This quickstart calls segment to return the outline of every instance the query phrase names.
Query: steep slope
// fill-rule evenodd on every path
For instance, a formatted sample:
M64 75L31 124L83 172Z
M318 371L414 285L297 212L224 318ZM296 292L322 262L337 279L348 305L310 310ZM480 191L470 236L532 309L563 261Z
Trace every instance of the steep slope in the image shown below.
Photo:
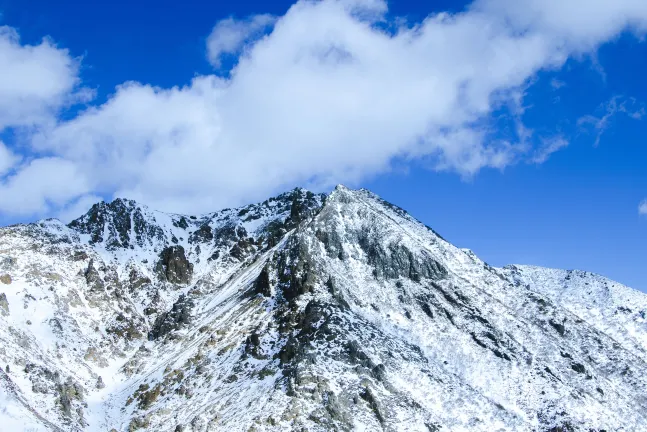
M469 251L456 248L398 208L363 190L353 191L341 186L325 197L298 189L256 205L195 217L159 213L125 200L99 204L67 227L56 221L3 228L0 236L0 343L1 395L8 404L0 419L12 425L22 416L43 430L151 430L160 431L255 430L586 431L647 430L647 299L645 295L595 275L522 266L491 268Z

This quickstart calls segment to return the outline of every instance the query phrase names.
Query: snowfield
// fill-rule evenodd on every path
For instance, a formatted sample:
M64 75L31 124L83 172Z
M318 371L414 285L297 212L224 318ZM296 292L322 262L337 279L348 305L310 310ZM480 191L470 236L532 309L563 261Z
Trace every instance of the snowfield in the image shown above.
M365 190L351 190L339 185L332 193L320 196L299 188L254 205L197 216L165 214L125 199L95 205L87 214L67 225L51 220L0 228L0 429L10 431L362 431L647 431L647 295L588 272L555 270L529 266L491 267L466 249L457 248L403 211Z

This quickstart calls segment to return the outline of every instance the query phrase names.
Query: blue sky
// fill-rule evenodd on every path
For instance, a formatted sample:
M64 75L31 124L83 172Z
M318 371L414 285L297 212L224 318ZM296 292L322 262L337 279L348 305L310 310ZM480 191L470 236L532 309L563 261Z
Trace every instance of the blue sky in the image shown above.
M647 196L647 87L644 78L647 67L647 8L638 0L553 2L497 0L466 2L388 2L388 11L380 0L291 4L287 2L187 2L153 1L98 3L0 0L1 22L8 58L0 72L17 83L0 91L7 104L0 104L0 223L5 224L50 216L68 218L85 210L93 201L125 195L165 210L197 212L248 202L297 185L326 190L338 182L370 189L402 207L460 247L469 247L492 265L516 263L591 270L647 292L647 216L639 214L639 205ZM433 17L434 25L422 26L423 19L445 11L449 18ZM44 36L51 38L44 50L35 51L28 46L42 46ZM27 70L15 58L32 59ZM568 5L591 14L573 14Z

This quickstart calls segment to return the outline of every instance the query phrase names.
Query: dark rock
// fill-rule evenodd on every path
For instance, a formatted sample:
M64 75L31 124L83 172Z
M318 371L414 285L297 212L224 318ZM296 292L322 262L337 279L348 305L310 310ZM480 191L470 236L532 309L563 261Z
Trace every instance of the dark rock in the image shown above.
M563 323L559 324L561 323L556 322L551 319L550 321L549 319L549 324L561 335L559 336L564 336L565 332L565 327Z
M116 199L109 204L103 202L95 204L84 216L71 222L68 226L78 232L90 235L90 244L105 242L108 249L129 248L139 245L141 246L152 239L163 240L164 234L160 227L147 221L141 210L134 201L122 199ZM133 233L135 238L130 238Z
M174 226L184 229L187 229L188 227L188 223L185 217L183 216L177 221L175 221L173 222Z
M380 424L383 424L385 420L381 412L380 406L378 401L373 393L369 388L365 388L360 394L360 397L366 401L376 417Z
M8 316L10 311L9 310L9 306L7 298L5 293L0 293L0 315L4 316Z
M421 296L417 296L415 300L422 310L428 317L433 319L434 318L434 314L431 308L430 304L431 300L431 296L427 297Z
M51 318L48 322L52 328L53 332L59 334L63 332L63 327L61 319L57 318Z
M301 212L302 214L301 204L298 199L296 195L295 195L292 201L290 209L290 219L294 225L298 225L301 221Z
M139 409L145 410L151 407L160 395L163 388L161 384L157 384L153 389L149 389L147 384L142 384L136 392L135 394L138 401L138 405Z
M248 237L246 229L242 226L238 226L236 229L236 234L238 238L242 239Z
M144 417L137 417L132 419L130 423L128 428L128 432L134 432L139 429L146 428L149 426L150 422L148 418Z
M277 245L281 239L287 232L287 230L284 223L276 220L269 223L265 229L267 240L267 247L271 248Z
M64 383L58 384L56 388L58 395L57 401L64 415L68 418L72 418L72 409L74 401L83 401L84 396L82 387L70 379L69 379Z
M208 224L203 224L199 229L192 233L189 239L189 243L204 243L212 241L214 239L214 235L211 226Z
M88 256L86 252L82 251L75 251L72 258L75 261L83 261L86 259L88 259Z
M387 373L386 368L383 364L379 364L372 368L371 372L374 378L379 381L384 383L387 379Z
M112 325L106 328L106 332L119 338L124 339L128 341L133 341L137 339L140 339L143 335L140 329L142 325L135 320L134 319L125 317L122 313L115 318L116 322Z
M165 248L160 255L160 259L156 265L155 269L162 279L175 284L188 284L191 280L193 272L193 264L189 262L186 257L184 247L177 245Z
M571 366L572 369L576 372L582 374L586 373L586 369L585 369L584 365L583 365L579 363L573 363Z
M209 262L216 260L220 257L220 251L216 250L216 251L212 253L212 255L206 260Z
M130 290L134 291L143 286L151 283L152 281L147 277L140 274L137 270L133 268L130 273L129 276Z
M105 284L98 271L94 266L94 261L91 259L86 270L84 274L85 276L86 282L91 291L100 292L105 290Z
M278 278L277 288L279 289L284 300L292 303L299 297L304 294L311 292L314 288L315 280L315 275L310 270L310 260L307 251L297 244L290 248L288 252L283 252L279 254L276 261Z
M156 320L149 334L149 340L154 340L164 336L190 323L191 319L191 311L194 305L193 301L185 295L181 295L173 306L171 310L160 315Z
M244 260L245 255L243 250L242 250L238 244L236 244L230 249L229 253L232 257L240 261Z
M251 291L253 295L261 295L265 297L271 297L271 288L269 276L269 270L268 265L265 265L257 278L254 283L253 288Z
M438 432L441 430L441 426L437 424L429 423L425 423L425 425L427 428L429 432Z
M349 341L346 345L348 359L350 364L358 364L367 368L368 369L373 369L378 365L375 365L361 348L358 342L353 340L354 341Z
M250 356L256 359L264 359L267 357L263 353L261 347L261 342L260 335L256 331L246 338L244 350L245 354Z
M565 423L559 426L556 426L546 430L546 432L574 432L575 430L569 423Z
M373 237L367 233L362 232L358 239L359 245L366 254L369 264L374 267L376 278L396 279L400 277L405 277L410 279L415 282L419 282L423 279L437 280L442 279L447 275L447 271L439 262L428 256L417 257L407 248L403 245L397 244L391 244L385 250L377 238Z

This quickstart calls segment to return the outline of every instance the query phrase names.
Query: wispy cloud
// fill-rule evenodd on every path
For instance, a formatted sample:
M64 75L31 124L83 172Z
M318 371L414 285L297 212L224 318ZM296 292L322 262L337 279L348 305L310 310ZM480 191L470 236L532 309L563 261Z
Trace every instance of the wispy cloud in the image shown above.
M638 211L640 215L647 215L647 199L645 199L639 204Z
M612 121L616 115L621 114L625 115L634 120L640 120L644 117L646 113L644 105L633 98L625 98L621 96L615 96L600 107L599 111L603 112L602 116L586 115L577 120L578 126L585 128L592 128L596 137L594 143L595 148L599 145L602 137L605 132L610 126Z
M553 78L551 81L551 86L554 90L558 90L564 87L566 87L566 83L563 81L556 78Z
M542 139L542 145L538 147L533 156L531 161L536 164L541 164L547 161L550 156L554 153L568 146L569 142L565 138L561 137L554 137L549 139Z
M221 60L224 55L233 55L240 54L245 45L249 44L255 41L271 28L277 18L268 14L258 14L242 20L237 20L232 17L219 21L214 27L211 33L207 39L207 55L210 62L214 67L221 68Z

